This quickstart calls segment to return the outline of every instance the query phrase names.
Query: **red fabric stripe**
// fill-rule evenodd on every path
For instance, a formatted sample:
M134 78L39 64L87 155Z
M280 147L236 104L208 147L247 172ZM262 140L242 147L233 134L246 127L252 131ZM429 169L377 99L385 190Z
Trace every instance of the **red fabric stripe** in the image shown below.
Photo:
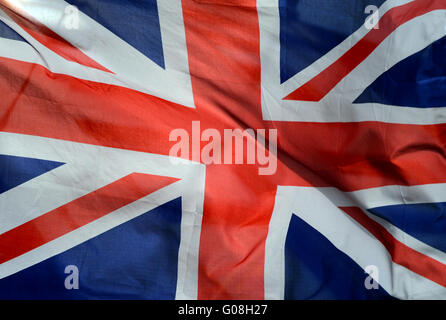
M75 62L85 66L108 72L112 72L107 69L86 55L80 50L41 23L24 12L17 12L9 8L10 5L3 0L0 0L0 7L19 25L28 33L39 42L53 51L65 59L69 61Z
M394 262L405 267L410 270L443 286L446 286L446 265L409 247L395 238L381 225L369 217L358 207L343 207L342 210L344 211L359 223L381 242L390 254Z
M272 123L259 120L256 109L260 110L260 102L249 102L248 97L238 100L239 95L229 95L225 90L227 82L197 77L193 79L198 109L193 109L174 104L161 99L125 88L76 79L69 76L51 73L41 66L0 58L0 90L2 97L0 112L0 131L14 132L167 155L172 144L169 140L169 132L176 127L190 130L192 120L200 120L202 129L211 128L219 129L243 127L259 128L262 122L266 128ZM274 127L278 129L279 151L279 169L274 181L282 185L335 186L346 191L389 185L410 185L446 182L446 176L446 124L430 125L405 125L368 122L360 123L318 123L274 122ZM255 81L244 81L251 91L255 89ZM191 69L195 72L196 64L201 65L202 61L194 63L191 57ZM236 114L236 108L240 108L240 113ZM233 83L234 90L239 84Z
M319 101L326 95L345 77L363 61L393 32L401 25L417 17L432 11L446 8L446 3L442 0L417 0L407 4L393 8L386 12L380 21L379 29L373 29L340 58L312 79L283 99L287 100L314 101Z
M0 264L23 254L83 226L108 214L145 196L178 180L174 178L149 175L137 173L133 173L82 197L19 226L0 235Z
M260 84L259 33L255 0L241 0L198 1L184 0L182 4L188 46L189 64L195 100L203 127L227 128L246 127L256 128L265 125L262 120L260 105ZM276 186L271 184L259 177L255 166L214 165L207 166L204 210L200 243L198 291L198 299L264 299L264 243L267 233L268 222L272 211Z
M334 186L345 191L351 191L367 188L389 185L413 185L446 182L446 124L430 125L412 125L369 122L355 123L335 123L331 124L317 123L306 123L276 122L279 134L280 151L280 161L288 175L278 184L289 185L296 185L296 181L290 172L297 173L313 186Z
M67 75L52 73L41 66L8 59L0 58L0 90L2 98L0 112L0 130L112 147L163 154L169 154L169 133L172 128L190 126L196 110L168 102L159 98L121 87L77 79Z

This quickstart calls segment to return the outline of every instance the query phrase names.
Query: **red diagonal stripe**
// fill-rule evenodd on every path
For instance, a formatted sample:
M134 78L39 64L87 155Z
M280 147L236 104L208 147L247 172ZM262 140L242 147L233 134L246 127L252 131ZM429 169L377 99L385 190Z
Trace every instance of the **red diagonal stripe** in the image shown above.
M64 39L47 27L35 19L34 19L26 13L22 11L19 13L15 11L19 9L14 6L14 11L9 8L10 4L6 3L4 0L0 0L0 8L4 10L12 19L34 38L42 44L65 59L89 67L101 70L107 72L112 72L107 69L86 55L76 47Z
M339 59L312 79L284 98L284 100L319 101L329 93L334 87L363 61L392 33L401 25L417 17L438 9L446 9L446 2L443 0L417 0L407 4L393 8L386 12L379 22L379 29L373 29L369 32Z
M344 211L359 223L381 242L390 254L393 262L403 266L412 271L441 285L446 287L446 265L409 247L395 238L381 225L369 217L358 207L343 207L342 210Z
M23 254L83 226L108 214L145 196L178 180L177 178L165 177L138 173L134 173L126 176L93 192L88 194L19 226L0 235L0 264Z

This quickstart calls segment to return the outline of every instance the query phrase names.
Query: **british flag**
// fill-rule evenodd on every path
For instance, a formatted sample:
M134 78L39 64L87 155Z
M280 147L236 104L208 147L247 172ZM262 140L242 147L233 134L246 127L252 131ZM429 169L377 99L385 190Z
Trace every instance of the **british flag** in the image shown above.
M446 98L446 0L0 0L0 299L446 299ZM179 128L189 131L196 120L202 128L222 133L227 129L277 130L277 170L272 175L258 175L259 163L205 163L194 157L172 162L170 132ZM66 286L75 269L77 285ZM263 136L263 144L256 140L256 149L269 148Z

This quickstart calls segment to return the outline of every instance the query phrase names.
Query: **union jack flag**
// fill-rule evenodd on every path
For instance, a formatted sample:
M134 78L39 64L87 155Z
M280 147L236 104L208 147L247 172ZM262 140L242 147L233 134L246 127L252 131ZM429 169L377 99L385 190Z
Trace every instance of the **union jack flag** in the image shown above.
M446 86L446 0L0 0L0 299L446 299ZM259 175L257 163L205 163L192 157L172 162L170 132L179 128L191 133L192 122L222 134L225 129L277 130L277 170L272 175ZM263 143L256 140L256 149L269 149L264 136Z

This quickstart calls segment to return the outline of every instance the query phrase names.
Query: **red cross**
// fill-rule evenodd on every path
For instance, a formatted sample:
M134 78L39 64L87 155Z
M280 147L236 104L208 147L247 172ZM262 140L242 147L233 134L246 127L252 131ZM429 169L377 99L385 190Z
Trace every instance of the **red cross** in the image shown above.
M202 129L213 128L220 130L238 128L274 128L278 130L278 168L275 175L259 177L257 165L207 165L206 172L204 210L199 257L198 299L264 299L264 246L278 185L321 186L335 186L346 191L393 184L409 185L426 183L445 182L446 176L445 161L434 152L413 153L405 151L420 144L444 150L446 135L445 125L428 126L402 125L378 123L309 123L264 121L262 117L259 45L259 26L255 0L183 0L183 11L191 76L196 110L125 88L75 79L69 76L53 74L42 67L8 59L0 59L0 88L4 107L0 108L0 130L168 155L170 147L169 134L175 127L190 130L192 121L199 120Z

